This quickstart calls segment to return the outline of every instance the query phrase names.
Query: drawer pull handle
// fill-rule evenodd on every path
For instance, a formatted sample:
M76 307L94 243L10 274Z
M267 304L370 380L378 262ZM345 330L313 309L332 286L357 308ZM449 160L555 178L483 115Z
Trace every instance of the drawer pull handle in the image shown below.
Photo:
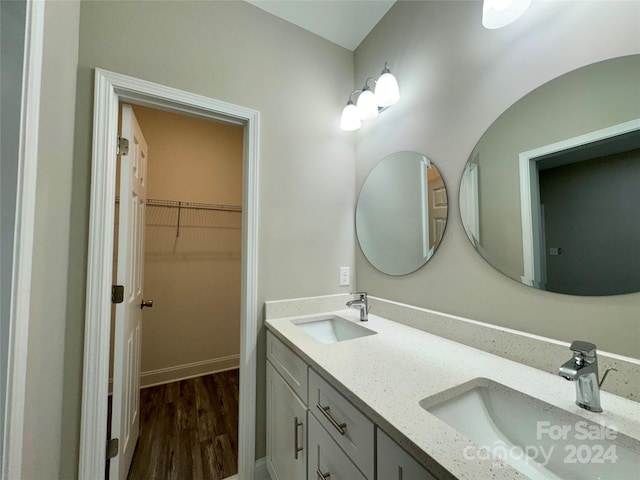
M343 437L346 433L345 428L347 427L346 423L339 424L336 420L330 413L330 406L323 407L318 402L317 407L322 413L337 430Z
M318 468L317 471L316 470L318 480L325 480L329 478L330 476L330 472L324 473Z
M303 451L303 447L299 447L298 445L299 441L298 435L299 427L303 425L303 423L298 421L298 417L294 417L294 458L297 460L299 457L299 452Z

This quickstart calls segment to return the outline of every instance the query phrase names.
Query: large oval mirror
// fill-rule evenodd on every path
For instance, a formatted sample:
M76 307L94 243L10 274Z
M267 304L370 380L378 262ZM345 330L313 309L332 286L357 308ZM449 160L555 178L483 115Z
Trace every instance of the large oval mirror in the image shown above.
M425 156L415 152L404 151L394 153L386 157L373 168L364 182L358 199L356 211L356 231L360 246L367 260L376 268L382 272L391 275L405 275L415 271L425 264L433 255L443 236L447 219L447 196L444 182L436 166Z
M558 77L523 97L499 117L482 136L470 156L462 177L460 189L460 212L468 237L480 255L501 272L519 282L536 288L559 293L595 296L640 292L640 54L607 60L587 66Z

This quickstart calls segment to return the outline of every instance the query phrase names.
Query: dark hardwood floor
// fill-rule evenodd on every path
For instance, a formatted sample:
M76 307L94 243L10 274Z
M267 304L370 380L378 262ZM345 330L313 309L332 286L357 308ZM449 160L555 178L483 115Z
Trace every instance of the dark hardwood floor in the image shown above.
M140 436L128 476L128 480L219 480L237 474L239 370L232 370L141 390Z

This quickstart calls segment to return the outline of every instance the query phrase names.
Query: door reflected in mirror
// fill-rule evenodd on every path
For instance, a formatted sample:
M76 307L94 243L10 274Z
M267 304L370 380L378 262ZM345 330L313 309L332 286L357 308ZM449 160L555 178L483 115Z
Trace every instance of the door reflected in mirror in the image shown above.
M446 187L438 169L426 156L415 152L406 151L391 154L378 163L369 174L362 187L358 200L356 211L356 230L359 243L363 253L369 262L377 269L389 275L404 275L414 272L425 264L434 254L443 236L446 227L448 208Z
M538 88L514 104L491 125L476 145L463 172L460 189L460 212L467 235L480 255L502 273L526 285L553 292L587 296L615 295L640 291L640 54L600 62L568 73Z

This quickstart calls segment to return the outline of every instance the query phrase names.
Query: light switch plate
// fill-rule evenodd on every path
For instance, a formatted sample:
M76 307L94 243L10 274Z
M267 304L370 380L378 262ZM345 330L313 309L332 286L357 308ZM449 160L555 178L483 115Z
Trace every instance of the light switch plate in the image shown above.
M339 277L339 285L342 286L349 286L350 284L350 268L348 267L340 267L339 272L340 272Z

